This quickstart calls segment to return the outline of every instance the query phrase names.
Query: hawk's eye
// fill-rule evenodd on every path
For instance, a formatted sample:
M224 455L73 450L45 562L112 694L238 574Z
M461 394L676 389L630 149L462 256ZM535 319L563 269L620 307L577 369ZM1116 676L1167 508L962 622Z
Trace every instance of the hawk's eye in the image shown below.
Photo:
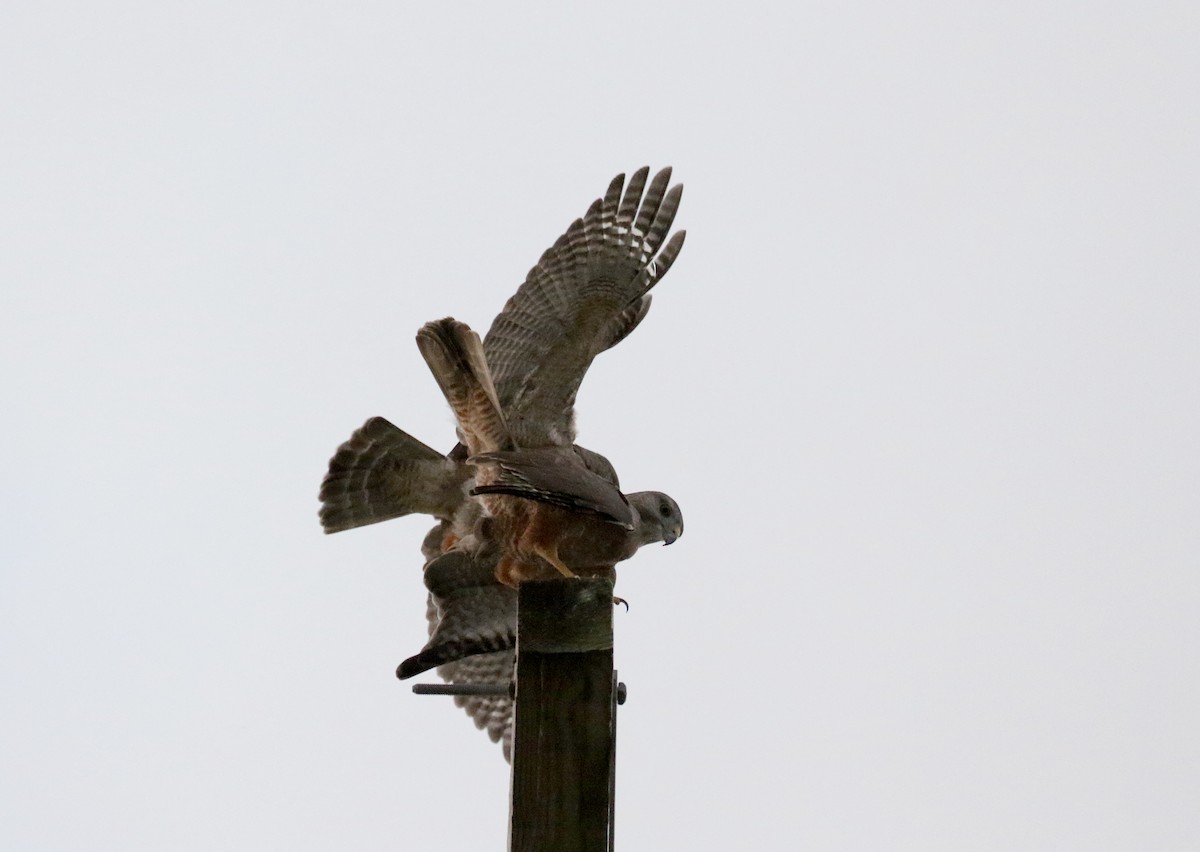
M660 507L660 514L664 517L670 516L671 512L670 507L666 504L662 504Z

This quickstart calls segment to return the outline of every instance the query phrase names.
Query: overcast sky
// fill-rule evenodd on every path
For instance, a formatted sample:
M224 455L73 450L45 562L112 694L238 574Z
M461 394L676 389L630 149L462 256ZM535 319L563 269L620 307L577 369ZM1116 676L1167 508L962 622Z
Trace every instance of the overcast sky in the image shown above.
M627 490L667 490L682 504L688 531L672 548L647 548L620 570L616 659L631 698L620 713L618 849L1192 850L1200 847L1200 20L1194 3L809 3L730 7L611 3L580 9L388 3L58 3L7 4L0 27L0 424L6 485L0 504L0 849L21 850L504 849L509 772L500 752L448 699L414 696L392 671L424 642L419 517L324 537L315 498L329 455L367 417L381 414L437 448L453 445L453 421L412 340L422 322L451 314L483 331L543 251L618 172L672 164L686 189L677 222L689 239L637 333L597 361L579 393L579 440L611 457Z

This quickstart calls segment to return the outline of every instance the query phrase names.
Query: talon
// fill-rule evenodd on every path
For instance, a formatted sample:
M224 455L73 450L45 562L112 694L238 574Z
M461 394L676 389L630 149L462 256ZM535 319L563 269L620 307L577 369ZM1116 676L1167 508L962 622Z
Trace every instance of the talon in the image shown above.
M629 605L627 601L621 597L613 596L613 603L614 607L618 605L624 605L628 613L629 610Z

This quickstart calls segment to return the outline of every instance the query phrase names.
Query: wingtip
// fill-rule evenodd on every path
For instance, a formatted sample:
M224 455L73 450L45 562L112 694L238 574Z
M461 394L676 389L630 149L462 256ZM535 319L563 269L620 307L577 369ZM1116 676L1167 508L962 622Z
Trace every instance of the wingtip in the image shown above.
M398 679L405 680L429 670L435 667L437 663L423 659L424 653L405 659L396 669L396 675Z

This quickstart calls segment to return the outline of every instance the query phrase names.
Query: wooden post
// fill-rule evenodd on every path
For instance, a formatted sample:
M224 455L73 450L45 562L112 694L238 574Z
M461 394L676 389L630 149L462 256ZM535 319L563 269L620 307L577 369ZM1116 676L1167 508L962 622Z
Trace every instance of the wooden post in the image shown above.
M590 578L521 583L518 604L517 661L509 845L510 852L607 852L611 847L615 704L612 619L613 607L611 580Z

